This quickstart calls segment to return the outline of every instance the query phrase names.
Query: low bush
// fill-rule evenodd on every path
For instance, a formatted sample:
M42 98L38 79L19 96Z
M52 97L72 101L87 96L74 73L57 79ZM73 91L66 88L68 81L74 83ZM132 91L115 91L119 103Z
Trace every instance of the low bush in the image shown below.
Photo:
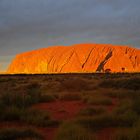
M4 109L2 113L1 111L0 120L3 121L18 121L23 122L25 123L34 125L39 126L55 126L59 124L59 122L55 120L50 119L50 117L48 113L48 112L43 111L35 109L20 109L16 107L12 106L14 107L9 107Z
M71 122L67 123L69 122L65 123L61 126L60 127L57 133L55 140L94 140L96 139L94 135L87 131L85 131L87 130L78 125Z
M32 129L24 128L25 129L11 128L4 128L0 129L0 140L10 140L25 139L30 139L34 140L32 139L37 140L43 140L43 138L41 134L40 134L36 131Z
M76 122L87 128L94 129L99 129L109 127L128 127L133 126L133 125L137 118L137 115L135 113L131 112L128 112L122 115L106 114L98 116L92 117L82 117L77 119Z
M112 100L106 97L99 95L92 95L88 96L84 96L83 98L83 101L89 104L96 105L112 105Z
M24 114L24 110L18 108L14 106L10 106L12 107L3 108L5 109L1 112L0 119L2 121L20 121L21 120L21 116L25 115Z
M60 123L59 122L55 120L51 120L49 115L48 112L43 111L34 109L29 109L31 110L28 110L24 112L24 116L21 117L21 121L26 123L38 126L43 126L41 127L50 126L56 126Z
M66 79L63 81L61 81L61 84L63 85L61 85L63 89L70 91L82 91L80 90L84 91L82 90L86 91L84 90L90 90L89 82L82 78L78 78L80 77L76 78L70 78Z
M41 94L39 98L39 102L42 102L40 103L45 102L52 102L56 100L56 99L55 95L47 94Z
M133 103L131 99L122 99L124 100L120 101L119 105L115 107L113 111L116 115L123 114L127 112L132 111L132 107Z
M55 96L54 95L39 93L33 93L35 94L27 93L29 94L22 92L23 93L8 92L6 93L1 94L0 99L0 106L7 107L11 106L15 106L22 109L26 108L34 104L44 102L51 102L56 100Z
M103 108L102 108L89 107L85 108L81 110L80 111L78 114L80 116L86 116L99 115L105 113L105 109Z
M81 94L79 93L65 93L61 94L59 98L60 98L60 100L70 101L79 100L81 99Z
M117 132L112 136L112 140L139 140L140 138L140 128L129 128L127 129L123 129L117 130Z
M133 100L133 103L132 108L136 113L140 115L140 95L139 97L135 97Z
M133 97L131 96L134 96L135 92L134 91L119 89L121 90L116 90L108 91L106 94L108 97L121 99Z
M106 79L102 81L99 85L100 87L111 88L118 88L116 89L121 88L135 90L140 90L140 85L139 87L140 83L140 77L132 77L128 78L124 78L112 79Z

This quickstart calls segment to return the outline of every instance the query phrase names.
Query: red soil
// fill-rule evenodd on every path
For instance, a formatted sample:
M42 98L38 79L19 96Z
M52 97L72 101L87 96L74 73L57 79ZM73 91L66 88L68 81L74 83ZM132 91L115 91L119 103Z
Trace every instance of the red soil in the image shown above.
M68 120L74 118L77 113L83 108L87 107L87 105L80 101L58 101L54 102L46 103L41 103L34 106L32 107L35 108L48 111L51 115L52 120L53 119L60 120Z

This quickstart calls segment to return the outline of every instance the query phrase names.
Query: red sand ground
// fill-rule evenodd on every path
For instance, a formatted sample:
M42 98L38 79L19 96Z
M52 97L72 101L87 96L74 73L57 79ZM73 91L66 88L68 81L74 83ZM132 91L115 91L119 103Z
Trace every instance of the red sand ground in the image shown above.
M35 108L48 111L51 115L52 120L53 119L60 120L69 120L75 117L76 114L83 108L87 107L87 105L80 101L58 101L54 102L46 103L41 103L34 106L33 108Z
M50 112L51 116L52 119L61 120L68 120L73 119L80 110L89 106L81 101L58 101L54 102L46 103L41 103L33 106L33 108L35 108L48 111ZM44 137L47 140L53 140L57 131L58 128L56 127L51 127L45 128L39 127L35 127L28 125L20 123L14 122L4 122L0 124L0 128L9 127L18 127L22 128L27 127L32 127L39 131ZM108 140L110 136L114 131L114 129L110 128L106 128L102 130L97 132L97 136L99 140ZM113 99L113 105L109 106L107 106L108 111L110 112L117 104L117 100Z

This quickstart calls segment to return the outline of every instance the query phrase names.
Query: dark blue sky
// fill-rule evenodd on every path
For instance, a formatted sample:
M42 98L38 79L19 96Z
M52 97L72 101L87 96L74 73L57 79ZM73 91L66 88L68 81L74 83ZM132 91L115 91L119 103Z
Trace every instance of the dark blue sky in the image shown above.
M52 45L68 45L78 43L95 43L104 43L121 44L132 45L135 47L140 47L140 0L0 0L0 69L5 69L14 55L21 52L35 49L45 47Z

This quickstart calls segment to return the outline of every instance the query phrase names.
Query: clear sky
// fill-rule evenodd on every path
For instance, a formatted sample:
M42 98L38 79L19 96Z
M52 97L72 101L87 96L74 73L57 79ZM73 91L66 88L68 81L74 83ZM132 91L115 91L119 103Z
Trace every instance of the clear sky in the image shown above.
M54 45L68 45L78 43L106 43L119 44L132 45L138 48L140 47L140 0L0 0L0 71L5 70L11 60L15 54L26 51L49 46Z

